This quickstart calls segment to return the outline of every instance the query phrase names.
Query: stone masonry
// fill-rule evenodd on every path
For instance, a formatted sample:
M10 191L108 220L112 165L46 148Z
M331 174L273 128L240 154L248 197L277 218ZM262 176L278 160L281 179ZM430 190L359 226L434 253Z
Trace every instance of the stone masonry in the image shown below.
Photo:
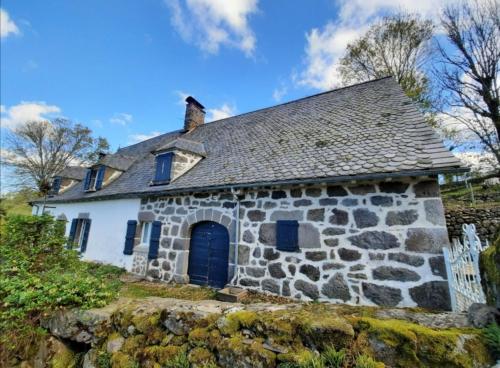
M244 287L304 300L315 299L354 304L407 307L415 306L449 310L449 295L441 248L449 245L443 207L436 178L418 180L407 178L400 181L375 183L371 182L342 185L299 186L244 190L239 192L197 193L173 197L159 197L143 199L141 206L141 216L151 216L163 223L158 259L149 261L146 272L149 277L166 281L189 282L188 269L190 234L193 225L201 221L214 221L227 227L230 239L229 276L231 283ZM299 252L276 251L276 220L297 220L299 224ZM137 249L137 271L145 272L143 250ZM235 267L235 247L238 243L237 260Z

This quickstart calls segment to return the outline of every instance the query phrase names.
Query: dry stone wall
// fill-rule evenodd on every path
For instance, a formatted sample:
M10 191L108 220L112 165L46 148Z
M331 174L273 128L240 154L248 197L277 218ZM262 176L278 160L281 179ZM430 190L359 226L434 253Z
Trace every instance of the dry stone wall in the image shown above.
M497 207L487 208L461 207L446 208L446 221L450 240L454 238L462 239L463 236L462 229L463 224L475 224L477 233L482 241L489 240L491 243L494 239L495 234L500 225L500 206Z
M356 304L390 306L416 306L440 309L449 309L449 297L441 247L449 245L443 208L436 179L421 181L409 179L401 182L368 183L352 185L328 185L248 190L236 196L231 193L204 193L172 198L151 198L142 202L141 211L153 212L156 219L163 222L160 256L148 264L148 276L168 281L188 282L189 234L193 225L200 221L214 221L225 225L230 235L230 277L234 276L234 246L238 243L237 274L232 283L245 287L300 299L315 299ZM283 252L276 249L276 220L297 220L299 224L299 252ZM239 221L239 238L235 235Z

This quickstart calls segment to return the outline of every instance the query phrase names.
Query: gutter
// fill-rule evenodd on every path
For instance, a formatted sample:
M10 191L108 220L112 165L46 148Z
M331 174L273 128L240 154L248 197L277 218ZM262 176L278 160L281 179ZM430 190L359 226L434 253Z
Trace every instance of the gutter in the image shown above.
M233 188L231 191L236 200L235 212L234 215L236 223L235 228L234 263L234 272L233 276L229 282L230 285L234 285L238 276L238 255L240 235L240 200Z
M83 197L72 199L56 199L47 201L50 203L66 203L96 201L110 199L139 198L159 196L183 194L189 192L205 192L237 189L242 188L269 187L287 185L310 184L329 184L353 181L378 180L407 177L434 176L434 175L450 173L462 173L469 172L470 168L460 167L451 168L422 170L416 170L387 173L377 173L360 175L342 176L302 179L292 179L273 181L254 182L200 187L190 187L178 189L159 191L129 192L131 193L103 195L96 197ZM38 203L34 201L31 203Z

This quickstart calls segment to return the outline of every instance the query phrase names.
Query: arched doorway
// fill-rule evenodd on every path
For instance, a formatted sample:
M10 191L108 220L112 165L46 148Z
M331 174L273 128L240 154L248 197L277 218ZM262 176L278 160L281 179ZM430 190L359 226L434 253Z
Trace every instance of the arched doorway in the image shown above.
M188 271L191 284L206 285L218 288L226 286L228 275L229 245L229 235L227 229L223 226L215 222L209 221L197 223L193 228L191 234Z

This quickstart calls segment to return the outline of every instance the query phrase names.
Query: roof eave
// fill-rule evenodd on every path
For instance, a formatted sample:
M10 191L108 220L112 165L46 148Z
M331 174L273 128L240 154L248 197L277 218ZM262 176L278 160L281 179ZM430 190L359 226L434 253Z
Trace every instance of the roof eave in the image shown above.
M93 201L128 198L141 198L155 196L173 195L191 192L210 192L224 190L288 185L309 184L316 184L321 183L330 184L357 181L379 180L408 177L434 176L439 174L462 173L469 172L471 169L464 167L448 167L422 170L413 170L384 173L373 173L369 174L311 178L291 179L277 181L255 182L229 184L199 187L194 187L161 191L150 191L105 195L97 197L84 197L82 198L61 200L55 199L46 201L52 203L64 203Z

